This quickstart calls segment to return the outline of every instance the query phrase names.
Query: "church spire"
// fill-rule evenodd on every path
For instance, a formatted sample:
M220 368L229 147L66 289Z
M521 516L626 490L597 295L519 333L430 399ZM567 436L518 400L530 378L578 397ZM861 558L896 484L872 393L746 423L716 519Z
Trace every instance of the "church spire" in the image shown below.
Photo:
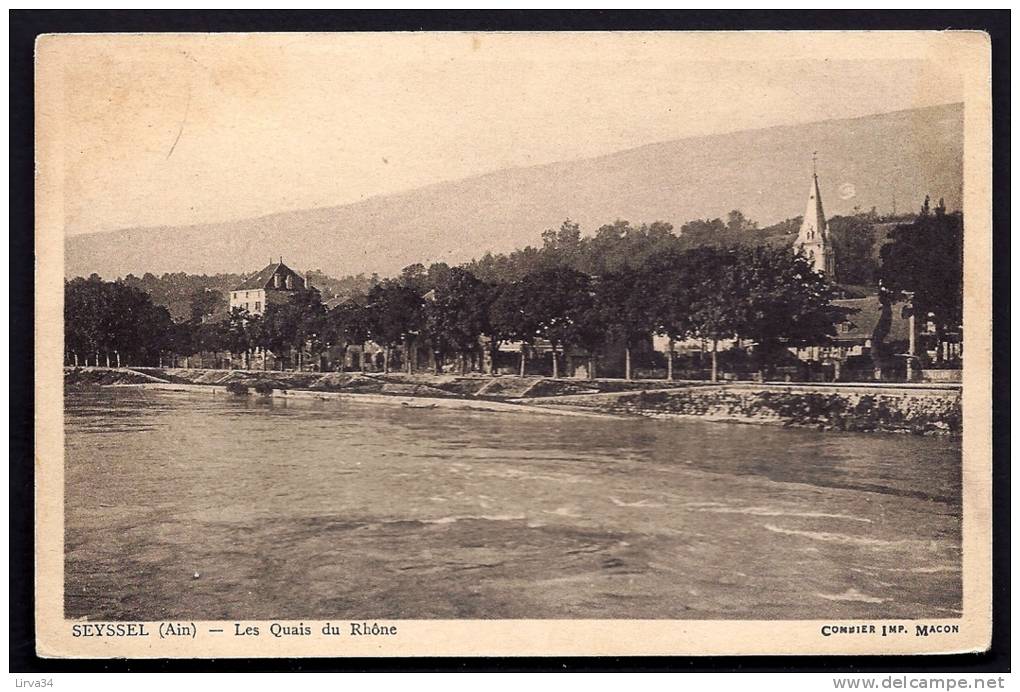
M801 234L806 241L814 239L821 240L827 239L827 226L821 198L817 173L814 173L812 180L801 230Z
M834 262L832 250L829 241L828 230L822 203L817 171L817 152L814 152L812 159L812 179L805 211L796 246L809 260L816 271L828 273L831 279L834 269Z

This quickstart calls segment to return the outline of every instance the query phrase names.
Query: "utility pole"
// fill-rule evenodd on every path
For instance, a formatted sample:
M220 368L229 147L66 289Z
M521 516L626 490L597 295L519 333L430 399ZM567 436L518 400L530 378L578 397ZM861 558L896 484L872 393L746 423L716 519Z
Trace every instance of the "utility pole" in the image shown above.
M673 381L674 340L672 336L670 336L668 341L667 362L667 381Z
M913 302L914 296L914 292L904 292L907 301L904 309L908 311L909 330L908 353L906 367L906 378L908 382L913 381L914 375L916 352L916 324L915 311Z

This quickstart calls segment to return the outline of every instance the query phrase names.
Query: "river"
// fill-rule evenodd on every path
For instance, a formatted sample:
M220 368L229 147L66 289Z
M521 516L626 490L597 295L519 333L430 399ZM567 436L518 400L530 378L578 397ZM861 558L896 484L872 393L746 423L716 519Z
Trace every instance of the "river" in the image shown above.
M564 417L542 414L406 408L346 401L288 401L123 388L66 392L65 609L68 618L135 620L393 618L582 618L785 619L954 617L961 611L959 438L831 432L712 422Z

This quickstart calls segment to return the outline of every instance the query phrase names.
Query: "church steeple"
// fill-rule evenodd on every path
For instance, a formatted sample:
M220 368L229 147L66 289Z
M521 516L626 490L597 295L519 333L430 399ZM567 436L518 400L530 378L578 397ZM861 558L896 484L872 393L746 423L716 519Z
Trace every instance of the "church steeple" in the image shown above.
M795 246L807 257L816 271L826 273L830 279L834 278L834 258L829 238L820 192L817 171L817 151L813 157L813 174L806 207L803 220Z

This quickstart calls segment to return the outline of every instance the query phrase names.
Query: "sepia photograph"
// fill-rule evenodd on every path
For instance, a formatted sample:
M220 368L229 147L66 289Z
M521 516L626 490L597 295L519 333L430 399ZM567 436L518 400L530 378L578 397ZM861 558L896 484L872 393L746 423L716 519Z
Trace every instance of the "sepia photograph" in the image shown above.
M990 153L987 40L980 32L660 32L514 33L424 32L360 34L110 34L42 36L36 48L38 310L43 321L37 370L40 514L38 597L50 655L309 655L329 646L329 655L506 654L516 621L530 623L529 653L864 653L978 650L990 632Z

